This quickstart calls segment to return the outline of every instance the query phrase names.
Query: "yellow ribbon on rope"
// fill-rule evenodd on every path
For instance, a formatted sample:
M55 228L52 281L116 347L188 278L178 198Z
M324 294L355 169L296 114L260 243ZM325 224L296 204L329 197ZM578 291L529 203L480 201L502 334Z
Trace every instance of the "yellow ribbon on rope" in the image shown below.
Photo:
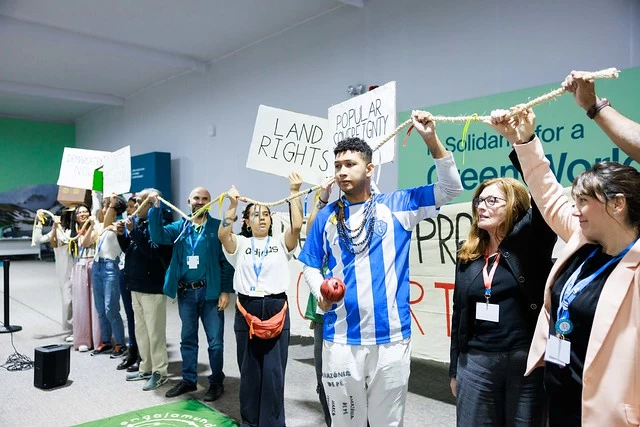
M468 132L468 130L472 121L480 121L480 120L477 113L475 113L471 115L471 116L466 122L463 128L462 136L463 158L462 163L465 164L466 146L466 140Z

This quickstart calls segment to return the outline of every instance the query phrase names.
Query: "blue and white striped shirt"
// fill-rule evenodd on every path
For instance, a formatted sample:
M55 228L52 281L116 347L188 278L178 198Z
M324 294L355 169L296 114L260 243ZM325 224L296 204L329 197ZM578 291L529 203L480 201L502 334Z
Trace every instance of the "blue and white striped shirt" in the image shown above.
M319 212L298 259L308 266L319 269L323 267L323 261L327 260L329 270L328 275L342 279L346 286L344 300L334 305L334 309L326 313L324 319L324 339L333 342L352 345L376 345L400 341L411 336L409 265L409 254L412 229L423 219L436 216L438 211L434 194L434 184L383 194L375 194L373 200L375 207L375 223L372 239L365 251L355 256L340 243L337 227L338 203L333 203ZM362 223L365 203L350 204L344 197L345 219L351 229Z

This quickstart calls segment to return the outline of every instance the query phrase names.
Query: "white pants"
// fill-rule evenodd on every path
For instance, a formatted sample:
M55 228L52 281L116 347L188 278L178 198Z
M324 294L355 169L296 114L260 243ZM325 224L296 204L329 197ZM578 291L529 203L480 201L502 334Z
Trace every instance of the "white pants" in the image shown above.
M72 306L72 295L71 272L74 262L67 249L67 244L56 248L53 248L55 256L55 266L56 274L60 286L62 306L62 327L64 332L71 334L72 332L72 317L73 313Z
M407 339L399 342L381 345L359 346L340 344L324 341L322 357L322 377L333 427L352 426L366 426L368 420L371 427L382 426L386 427L403 425L403 420L410 370L411 340Z
M167 376L168 361L168 357L166 345L166 303L167 297L163 294L150 294L132 291L132 303L135 320L135 334L141 360L139 367L140 372L147 373L158 372L163 376Z

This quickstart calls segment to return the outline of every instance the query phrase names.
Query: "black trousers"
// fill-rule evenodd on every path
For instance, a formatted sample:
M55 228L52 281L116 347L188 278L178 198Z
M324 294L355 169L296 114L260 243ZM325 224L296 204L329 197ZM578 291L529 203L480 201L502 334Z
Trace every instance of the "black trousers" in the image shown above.
M236 336L237 348L237 360L240 372L240 409L242 421L241 427L278 427L285 426L284 394L285 377L290 333L290 323L289 310L287 310L285 323L281 335L271 339L261 339L255 336L249 340L249 327L244 317L236 307L234 328ZM281 311L287 299L286 294L281 294L263 297L250 297L239 294L238 299L247 312L263 320L267 320Z

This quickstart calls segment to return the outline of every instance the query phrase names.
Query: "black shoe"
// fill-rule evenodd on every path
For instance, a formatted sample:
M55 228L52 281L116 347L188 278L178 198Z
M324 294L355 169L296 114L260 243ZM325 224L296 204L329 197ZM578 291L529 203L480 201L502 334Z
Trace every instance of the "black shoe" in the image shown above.
M120 345L115 345L110 356L111 360L112 359L118 358L124 356L127 350L126 346Z
M170 398L179 396L187 392L196 391L198 386L195 384L189 383L182 381L176 385L166 392L165 396Z
M98 347L91 352L92 357L96 355L112 353L113 349L112 345L101 343Z
M224 385L219 384L221 385L211 385L207 392L205 394L203 398L204 401L214 401L221 397L221 396L224 392Z
M137 346L131 346L129 349L127 357L119 364L118 364L116 369L118 370L122 370L126 369L130 367L136 363L138 359L138 351Z
M138 372L139 370L139 365L141 361L141 360L139 357L135 362L135 363L128 367L126 369L127 372Z

